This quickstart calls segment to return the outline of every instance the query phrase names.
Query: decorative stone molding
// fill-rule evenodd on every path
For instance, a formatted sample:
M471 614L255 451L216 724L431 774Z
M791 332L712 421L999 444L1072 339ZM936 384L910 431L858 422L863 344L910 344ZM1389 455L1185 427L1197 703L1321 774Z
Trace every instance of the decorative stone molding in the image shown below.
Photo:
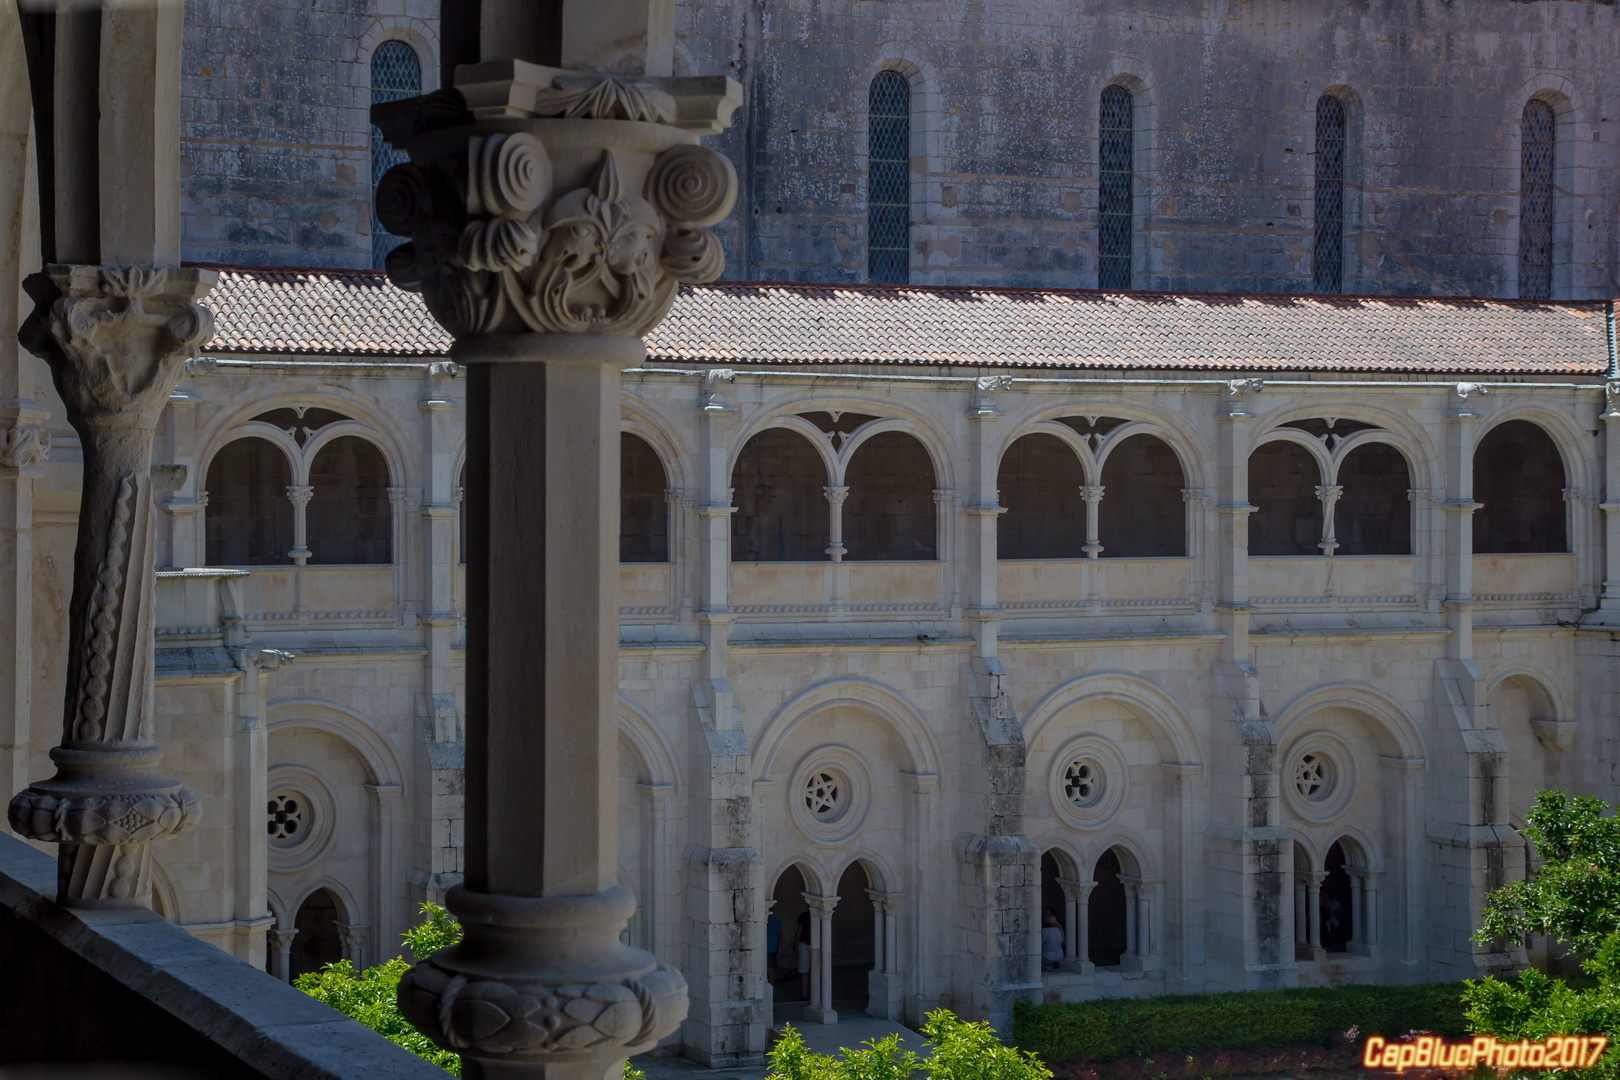
M636 906L633 894L622 886L588 897L526 898L477 894L457 885L446 897L446 905L467 929L467 938L413 967L400 981L400 1008L413 1025L446 1048L509 1061L555 1062L591 1059L610 1049L620 1056L646 1051L679 1026L687 1011L687 986L678 971L619 941L618 935ZM567 975L563 979L535 974L557 971L557 958L567 956ZM486 941L499 940L505 948L491 951Z
M1534 718L1529 721L1531 729L1545 749L1561 752L1566 752L1571 748L1579 726L1577 721L1548 718Z
M13 797L8 818L20 836L61 845L58 901L71 906L102 907L150 906L152 842L193 829L200 817L200 804L193 793L152 773L162 754L153 739L153 605L156 489L151 453L156 423L187 361L213 333L212 314L198 302L218 277L208 270L52 265L24 282L37 305L18 335L23 344L49 364L69 420L83 444L84 472L69 623L66 717L62 745L50 751L58 773ZM31 441L10 443L19 452Z

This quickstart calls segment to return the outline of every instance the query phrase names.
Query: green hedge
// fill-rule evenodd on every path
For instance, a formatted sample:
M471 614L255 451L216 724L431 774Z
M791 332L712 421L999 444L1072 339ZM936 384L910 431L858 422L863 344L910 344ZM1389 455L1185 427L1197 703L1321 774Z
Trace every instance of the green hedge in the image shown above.
M1377 1033L1390 1038L1414 1029L1459 1036L1467 1031L1460 997L1462 983L1389 986L1367 986L1116 999L1050 1004L1017 1003L1011 1041L1020 1048L1037 1053L1051 1066L1083 1061L1106 1062L1125 1055L1145 1055L1202 1050L1233 1050L1313 1044L1326 1045L1334 1035L1355 1027L1363 1037Z

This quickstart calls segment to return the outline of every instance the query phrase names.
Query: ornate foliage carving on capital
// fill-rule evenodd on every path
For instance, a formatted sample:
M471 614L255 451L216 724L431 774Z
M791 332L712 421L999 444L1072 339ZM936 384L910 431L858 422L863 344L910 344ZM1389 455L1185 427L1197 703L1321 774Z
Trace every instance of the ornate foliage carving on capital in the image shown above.
M421 292L431 313L455 338L521 332L643 336L666 315L680 284L715 280L725 267L722 244L709 227L724 219L735 203L738 182L730 161L675 125L675 98L654 85L603 75L562 73L534 93L524 117L467 125L465 105L450 109L456 90L418 99L407 128L395 103L386 130L414 158L383 175L377 194L378 220L392 233L411 238L387 258L389 278L401 288Z
M182 367L214 333L213 316L199 301L217 280L216 272L191 268L158 269L62 265L52 265L23 282L37 306L19 331L19 342L51 365L54 380L76 427L79 417L138 414L155 420L169 396Z

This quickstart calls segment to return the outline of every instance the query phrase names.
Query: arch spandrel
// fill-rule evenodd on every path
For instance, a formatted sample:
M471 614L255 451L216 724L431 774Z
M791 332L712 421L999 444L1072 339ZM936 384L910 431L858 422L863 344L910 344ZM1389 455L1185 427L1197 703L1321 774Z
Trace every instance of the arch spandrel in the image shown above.
M1161 763L1199 765L1205 761L1200 741L1186 713L1170 693L1140 676L1122 671L1092 673L1074 678L1049 691L1027 711L1023 727L1026 745L1033 745L1045 728L1069 709L1088 701L1107 700L1125 706L1149 731L1159 749Z

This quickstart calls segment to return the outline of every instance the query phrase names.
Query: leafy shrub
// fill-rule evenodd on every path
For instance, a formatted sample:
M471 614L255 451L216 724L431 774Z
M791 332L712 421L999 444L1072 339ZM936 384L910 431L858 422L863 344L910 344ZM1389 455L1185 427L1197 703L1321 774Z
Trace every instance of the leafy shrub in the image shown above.
M1594 1069L1569 1071L1604 1080L1620 1078L1620 905L1620 810L1594 798L1540 791L1527 817L1525 832L1542 864L1529 879L1504 885L1489 896L1475 940L1487 946L1502 939L1516 940L1526 933L1546 934L1569 947L1591 983L1579 988L1531 969L1505 981L1491 977L1468 981L1463 996L1472 1030L1506 1041L1539 1040L1551 1034L1605 1034L1611 1044Z
M409 1024L397 1009L397 985L411 965L397 957L357 972L347 959L326 965L318 972L301 975L293 983L299 989L376 1032L397 1045L459 1077L461 1073L460 1057L439 1047ZM401 935L415 959L424 959L437 950L458 942L462 935L460 924L441 906L425 902L419 907L424 920ZM621 1080L645 1080L645 1075L625 1062Z
M1355 986L1105 1000L1049 1004L1017 1003L1014 1014L1013 1043L1055 1065L1085 1061L1106 1062L1127 1055L1147 1056L1208 1050L1247 1050L1267 1047L1328 1046L1334 1038L1354 1028L1366 1035L1381 1033L1391 1037L1414 1029L1455 1036L1467 1032L1458 983L1400 986Z
M925 1065L931 1080L1050 1080L1052 1074L1037 1057L1001 1043L987 1023L962 1021L948 1010L940 1009L928 1014L922 1032L932 1045L932 1053ZM806 1047L798 1031L788 1026L769 1054L771 1066L765 1080L907 1080L925 1066L914 1052L900 1049L897 1034L864 1042L860 1048L844 1049L839 1057L814 1053Z

